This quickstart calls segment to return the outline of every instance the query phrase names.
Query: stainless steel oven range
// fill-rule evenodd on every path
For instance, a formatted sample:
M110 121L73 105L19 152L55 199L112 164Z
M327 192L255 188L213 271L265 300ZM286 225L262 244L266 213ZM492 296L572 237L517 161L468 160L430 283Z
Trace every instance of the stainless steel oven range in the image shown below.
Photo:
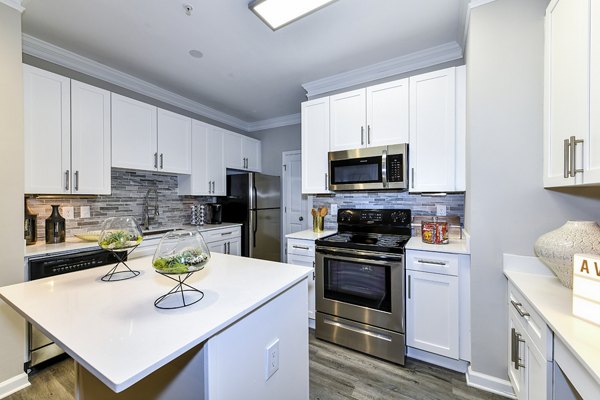
M337 213L338 233L316 241L316 337L403 365L405 360L404 291L404 246L410 238L411 211L406 209L342 209Z

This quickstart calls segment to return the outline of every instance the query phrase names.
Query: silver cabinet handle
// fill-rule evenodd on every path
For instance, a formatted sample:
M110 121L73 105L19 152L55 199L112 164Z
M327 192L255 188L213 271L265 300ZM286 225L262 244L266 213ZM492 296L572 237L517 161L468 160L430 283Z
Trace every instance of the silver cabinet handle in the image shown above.
M209 179L208 184L208 192L210 195L211 191L211 182Z
M519 353L520 347L520 343L524 343L526 342L522 339L520 338L523 336L515 331L515 342L516 346L515 351L515 355L514 366L516 370L519 370L519 368L525 368L525 365L521 363L521 359Z
M158 153L154 153L154 168L157 169L158 167Z
M215 191L215 181L212 181L212 192L214 195Z
M305 246L292 245L293 248L305 250L309 250L309 247Z
M411 299L411 275L408 275L407 290L408 299Z
M329 189L328 188L328 175L329 174L325 173L325 190Z
M576 166L576 145L578 144L582 144L584 141L581 139L576 139L575 136L571 136L570 139L570 149L571 157L570 164L571 162L570 175L571 177L575 177L577 173L582 173L584 169L577 169Z
M231 254L231 250L230 247L231 243L229 242L227 242L228 248L228 254Z
M163 153L161 153L160 156L160 169L163 169Z
M231 235L233 232L229 231L231 232L227 232L221 233L221 236Z
M65 173L65 190L69 191L69 170L66 170Z
M570 140L565 138L564 143L564 163L563 167L564 171L564 178L568 178L570 175Z
M517 348L516 339L516 332L515 328L511 328L511 345L510 350L511 362L514 364L518 356L516 353Z
M411 168L411 186L414 190L415 185L414 187L414 168Z
M224 254L227 254L227 243L224 243Z
M75 175L75 183L74 188L77 192L79 189L79 171L77 170L74 175Z
M364 145L364 128L365 127L361 126L361 145Z
M513 301L515 300L510 300L511 303L517 311L521 317L529 317L530 315L529 313L522 308L522 303L518 302Z
M446 262L442 261L428 260L420 259L416 261L418 262L416 263L430 265L442 266L446 266L447 264Z
M371 142L370 138L371 140L371 128L369 124L367 127L367 143L369 146Z

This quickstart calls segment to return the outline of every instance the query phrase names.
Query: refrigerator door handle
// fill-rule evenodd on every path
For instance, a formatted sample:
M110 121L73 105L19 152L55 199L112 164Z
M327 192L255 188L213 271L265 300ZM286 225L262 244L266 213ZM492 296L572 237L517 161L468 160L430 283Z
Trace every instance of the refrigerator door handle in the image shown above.
M254 217L253 224L253 233L252 238L253 236L253 241L252 245L255 249L256 245L256 235L258 227L257 217L256 212L257 211L253 210Z

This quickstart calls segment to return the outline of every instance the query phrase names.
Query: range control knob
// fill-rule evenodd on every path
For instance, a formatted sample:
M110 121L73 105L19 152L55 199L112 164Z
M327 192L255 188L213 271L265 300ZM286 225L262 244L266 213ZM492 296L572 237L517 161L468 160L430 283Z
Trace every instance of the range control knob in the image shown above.
M409 222L408 220L408 216L404 212L400 211L396 211L398 212L393 212L391 215L392 222L394 223L398 223L405 224Z
M344 211L339 214L339 218L340 222L349 222L351 221L352 213L349 211Z

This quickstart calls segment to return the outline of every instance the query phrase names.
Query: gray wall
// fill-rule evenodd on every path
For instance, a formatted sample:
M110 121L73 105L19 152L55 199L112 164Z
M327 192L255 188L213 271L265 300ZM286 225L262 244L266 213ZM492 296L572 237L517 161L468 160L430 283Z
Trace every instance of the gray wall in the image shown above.
M23 132L23 99L22 70L20 57L21 51L21 14L12 8L0 3L0 148L4 150L0 162L0 181L2 185L2 195L0 201L0 251L2 255L0 263L0 287L20 282L24 280L23 260L24 255L23 222L24 165L23 160L24 149ZM0 301L0 384L23 373L24 337L24 320L2 301ZM11 389L5 386L4 390Z
M472 370L507 380L507 326L506 281L502 272L502 253L533 255L533 243L541 234L558 227L568 220L600 220L600 188L595 188L560 192L543 189L543 88L544 14L548 0L498 0L472 10L466 55L467 67L468 107L466 222L467 229L471 235L472 357Z
M246 133L246 135L261 140L262 150L262 172L266 174L280 176L282 165L282 152L286 151L301 150L301 125L293 125L259 131L250 133Z

